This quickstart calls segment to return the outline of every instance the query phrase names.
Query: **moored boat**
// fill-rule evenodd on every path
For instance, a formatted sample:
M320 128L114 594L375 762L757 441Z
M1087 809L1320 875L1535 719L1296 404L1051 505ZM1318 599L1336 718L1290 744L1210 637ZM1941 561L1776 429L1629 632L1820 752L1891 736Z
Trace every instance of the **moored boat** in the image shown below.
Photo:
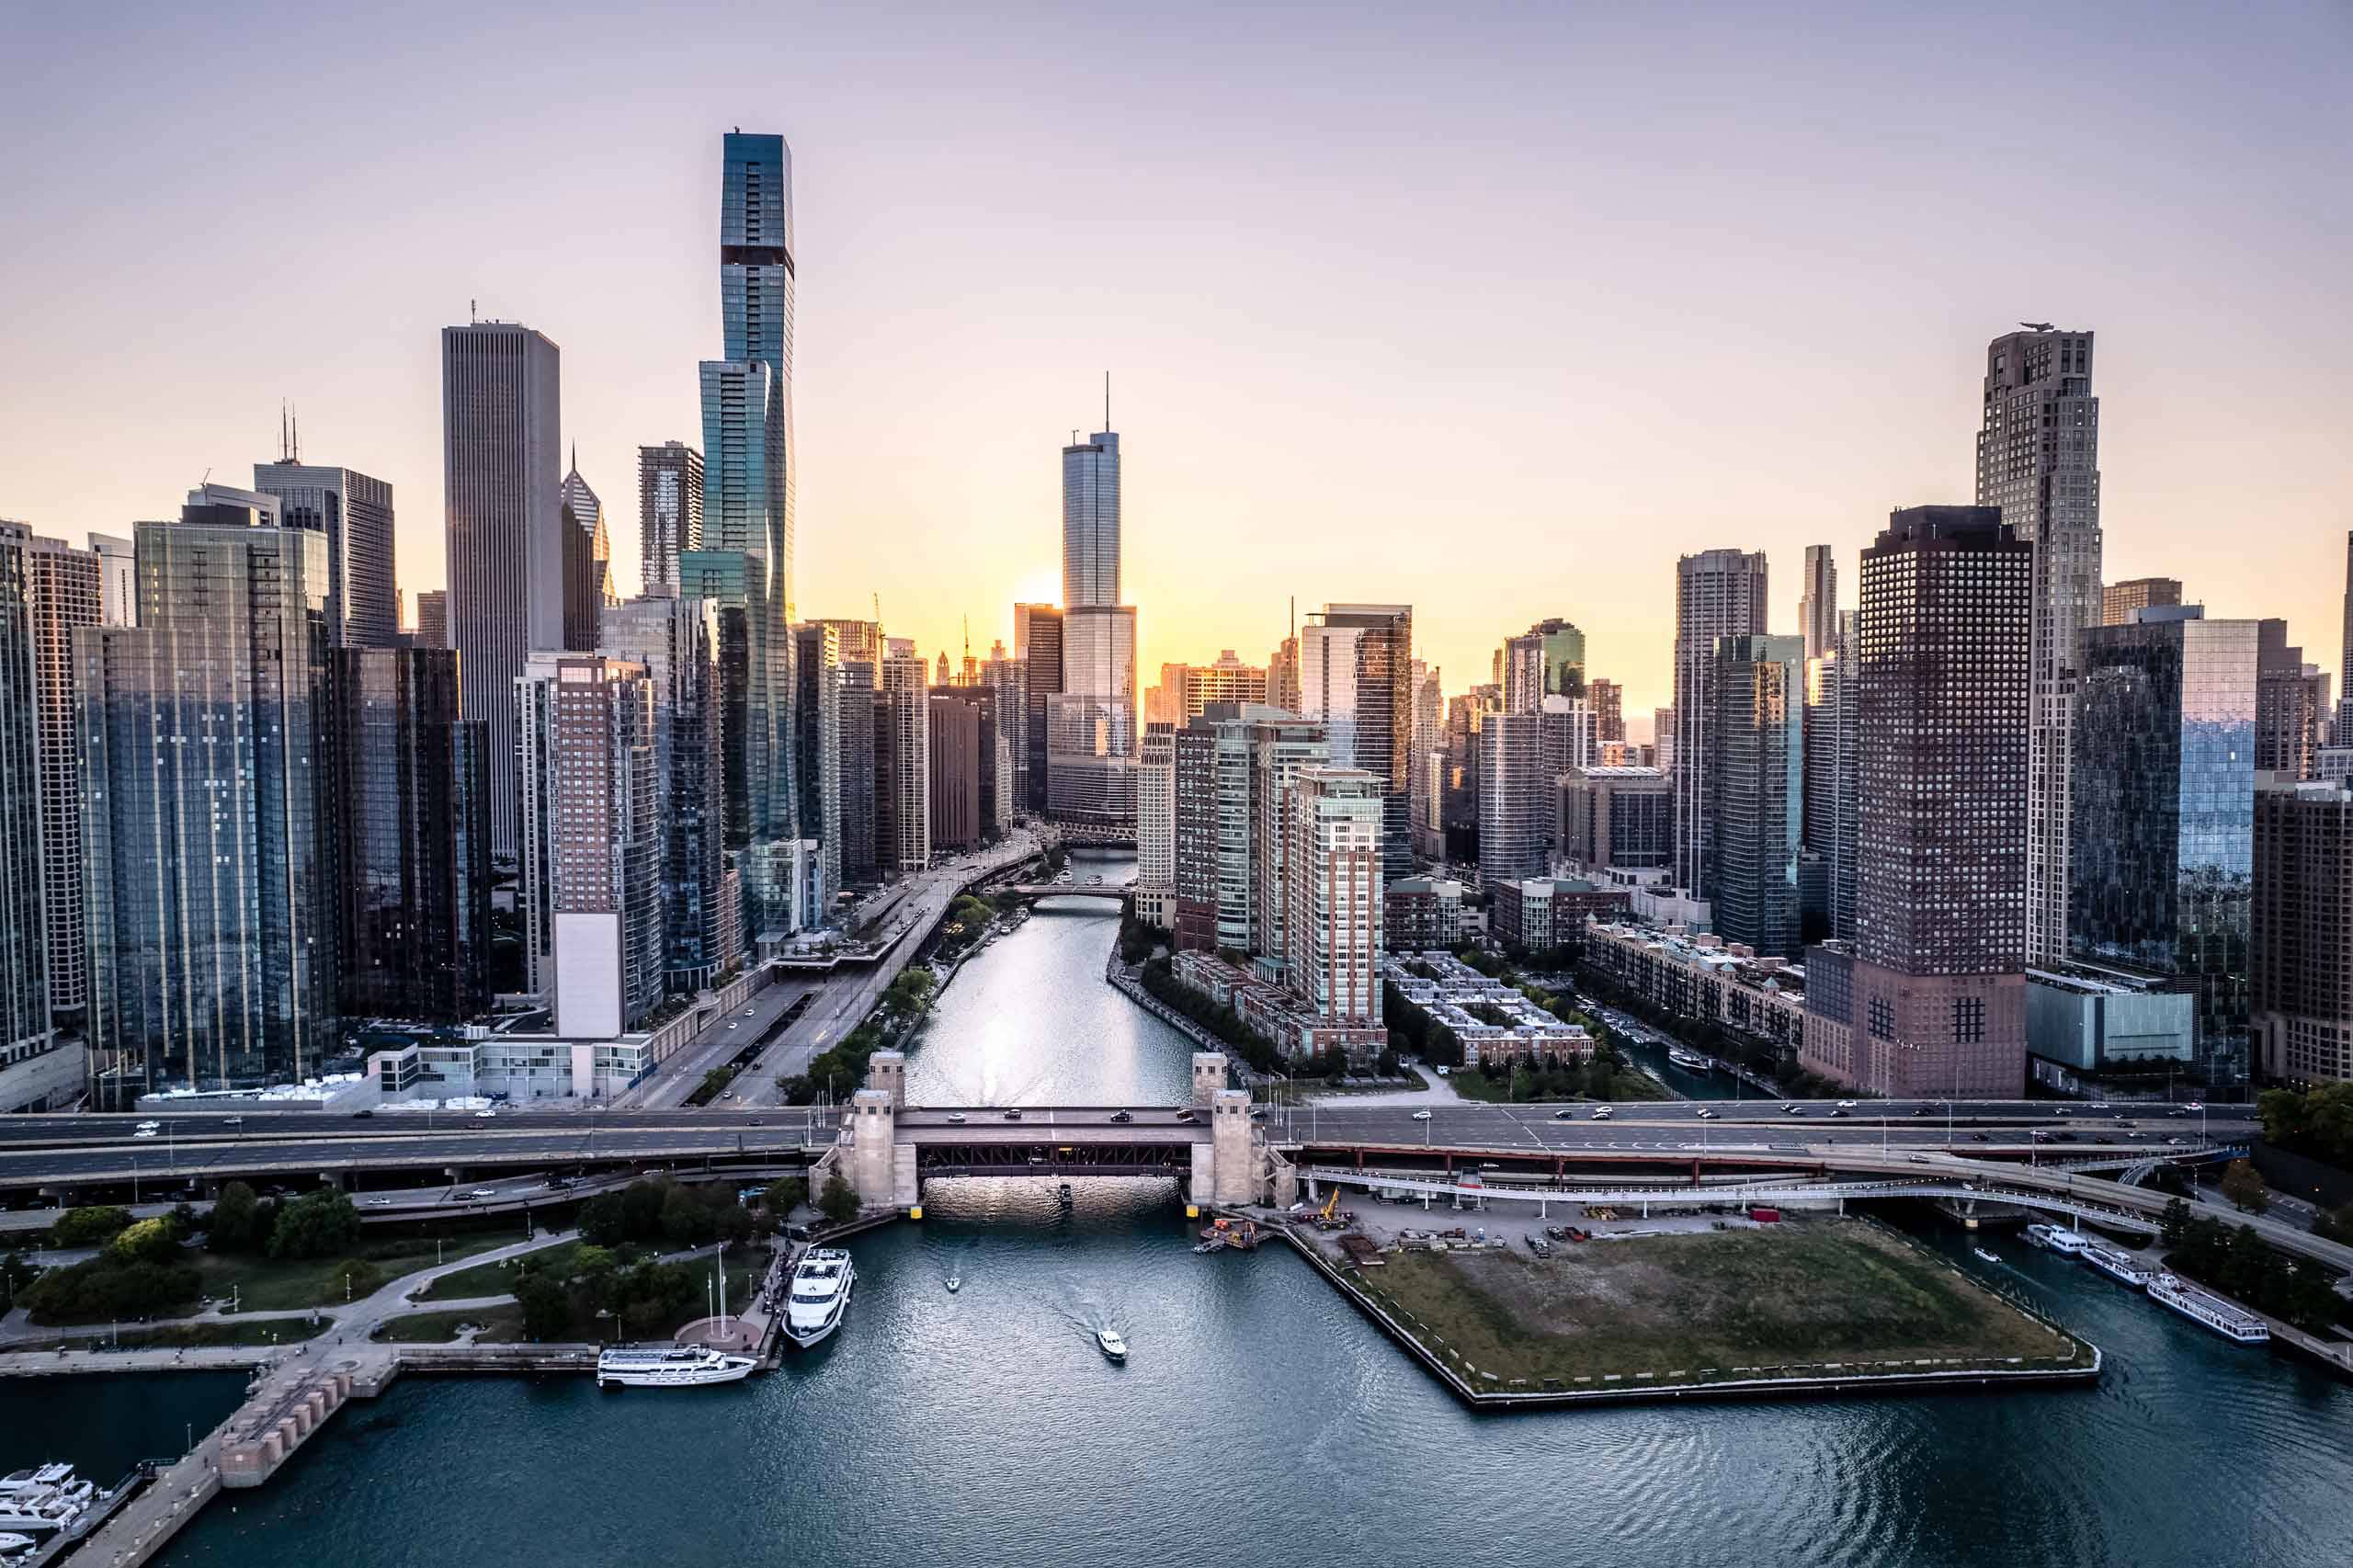
M753 1357L727 1353L710 1346L656 1345L638 1346L612 1346L599 1354L597 1373L599 1387L681 1387L736 1381L747 1377L756 1363Z
M2222 1336L2243 1344L2262 1344L2270 1338L2268 1328L2262 1319L2228 1301L2200 1289L2169 1273L2158 1273L2145 1287L2151 1299L2199 1323Z
M849 1252L839 1248L813 1248L803 1256L790 1280L784 1329L787 1337L804 1349L814 1346L835 1333L845 1314L854 1283L855 1272Z
M2144 1288L2157 1276L2160 1270L2104 1242L2093 1241L2085 1245L2082 1255L2085 1261L2101 1272L2134 1288Z

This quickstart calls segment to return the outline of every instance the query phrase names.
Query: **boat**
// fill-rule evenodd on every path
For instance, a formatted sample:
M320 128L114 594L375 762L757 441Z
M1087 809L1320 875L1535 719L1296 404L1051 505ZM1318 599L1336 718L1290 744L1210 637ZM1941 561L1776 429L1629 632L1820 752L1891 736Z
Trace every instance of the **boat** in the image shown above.
M2134 1288L2145 1288L2160 1273L2159 1269L2136 1258L2120 1249L2102 1242L2095 1241L2087 1244L2082 1251L2082 1259L2098 1270Z
M1984 1247L1980 1246L1972 1249L1976 1257L1988 1263L1999 1263L2001 1260L1997 1255Z
M1123 1337L1115 1330L1107 1327L1097 1331L1096 1337L1098 1346L1106 1358L1116 1363L1124 1363L1128 1357L1128 1346Z
M597 1372L598 1387L679 1387L737 1381L746 1377L756 1364L755 1358L723 1352L710 1346L655 1345L637 1346L613 1346L599 1353Z
M1675 1065L1687 1071L1703 1074L1711 1070L1712 1064L1708 1059L1675 1047L1669 1047L1666 1053L1669 1061Z
M2024 1233L2026 1240L2033 1246L2047 1248L2050 1244L2050 1238L2058 1228L2046 1222L2034 1222L2027 1225Z
M946 1288L949 1293L957 1293L961 1289L961 1275L951 1275L946 1282Z
M36 1543L33 1538L13 1533L0 1533L0 1558L9 1557L30 1550Z
M849 1252L839 1248L812 1248L803 1256L793 1275L790 1288L784 1330L787 1337L804 1349L815 1346L834 1333L845 1314L856 1276Z
M2031 1223L2026 1227L2026 1236L2030 1244L2070 1256L2081 1254L2089 1243L2089 1238L2066 1227L2044 1223Z
M2271 1337L2264 1320L2224 1299L2195 1287L2168 1272L2160 1272L2146 1284L2149 1297L2238 1344L2260 1344Z

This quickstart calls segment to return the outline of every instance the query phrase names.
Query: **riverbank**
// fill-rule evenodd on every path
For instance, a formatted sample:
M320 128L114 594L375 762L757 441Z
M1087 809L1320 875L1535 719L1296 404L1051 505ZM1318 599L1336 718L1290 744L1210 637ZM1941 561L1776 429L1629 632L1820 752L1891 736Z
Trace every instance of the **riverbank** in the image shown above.
M1353 1303L1468 1405L1503 1410L1658 1399L1754 1398L2097 1381L2102 1353L2018 1301L1997 1295L1910 1243L1867 1221L1826 1220L1560 1244L1550 1260L1516 1249L1511 1239L1446 1243L1447 1250L1406 1250L1400 1235L1377 1253L1286 1227L1279 1233Z

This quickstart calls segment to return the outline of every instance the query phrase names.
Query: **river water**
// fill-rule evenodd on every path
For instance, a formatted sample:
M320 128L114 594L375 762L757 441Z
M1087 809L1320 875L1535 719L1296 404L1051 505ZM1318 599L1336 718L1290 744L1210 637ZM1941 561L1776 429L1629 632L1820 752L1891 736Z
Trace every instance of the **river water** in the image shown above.
M2048 1564L2057 1568L2336 1564L2353 1542L2353 1389L2265 1351L2236 1348L2081 1267L1998 1238L1998 1267L1924 1220L1919 1235L2092 1338L2110 1358L2097 1389L1779 1403L1653 1406L1485 1417L1462 1411L1286 1252L1192 1256L1167 1183L1080 1182L1069 1214L1042 1182L953 1181L928 1188L926 1219L855 1240L859 1282L845 1330L773 1376L722 1390L599 1395L585 1380L404 1381L378 1403L347 1410L267 1488L210 1507L164 1559L169 1568L574 1568L637 1563L1097 1568L1107 1562L1545 1565ZM979 957L951 984L909 1065L918 1098L1143 1101L1183 1092L1188 1045L1109 994L1100 979L1116 919L1048 911ZM212 1385L169 1384L143 1409L132 1385L0 1383L0 1459L14 1464L81 1442L117 1456L173 1446ZM1101 1360L1090 1334L1108 1323L1135 1346L1123 1369Z

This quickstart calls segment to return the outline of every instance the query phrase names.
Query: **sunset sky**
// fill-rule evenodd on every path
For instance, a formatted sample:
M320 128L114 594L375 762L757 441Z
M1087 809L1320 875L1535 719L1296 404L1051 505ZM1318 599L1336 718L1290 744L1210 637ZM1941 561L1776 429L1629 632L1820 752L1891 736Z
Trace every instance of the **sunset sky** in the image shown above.
M1502 635L1558 614L1587 630L1593 672L1625 683L1630 714L1667 699L1674 557L1714 545L1770 551L1777 630L1794 631L1802 547L1834 543L1851 606L1857 552L1895 505L1968 500L1984 341L2024 317L2097 330L2107 576L2178 575L2214 615L2285 615L2309 656L2336 670L2353 490L2353 6L2309 4L1907 6L504 6L422 3L372 9L268 5L19 7L0 28L12 88L0 185L0 514L68 538L168 516L205 472L238 484L275 452L280 398L300 405L305 458L358 467L395 485L403 587L443 582L438 328L480 311L541 328L563 347L564 437L608 507L624 593L637 582L636 446L699 437L695 361L720 353L715 250L721 132L781 131L795 153L800 612L881 618L926 652L1010 635L1010 603L1057 586L1059 446L1098 422L1107 368L1125 459L1126 596L1140 606L1145 670L1232 647L1257 662L1282 634L1286 598L1410 600L1419 650L1461 691Z

